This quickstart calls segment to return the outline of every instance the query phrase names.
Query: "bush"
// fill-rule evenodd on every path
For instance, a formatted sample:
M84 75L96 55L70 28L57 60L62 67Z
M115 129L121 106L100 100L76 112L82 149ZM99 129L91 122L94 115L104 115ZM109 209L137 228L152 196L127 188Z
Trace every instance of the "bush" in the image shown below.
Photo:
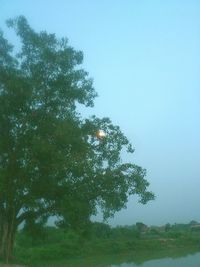
M167 235L167 237L172 238L180 238L183 234L180 232L168 232Z

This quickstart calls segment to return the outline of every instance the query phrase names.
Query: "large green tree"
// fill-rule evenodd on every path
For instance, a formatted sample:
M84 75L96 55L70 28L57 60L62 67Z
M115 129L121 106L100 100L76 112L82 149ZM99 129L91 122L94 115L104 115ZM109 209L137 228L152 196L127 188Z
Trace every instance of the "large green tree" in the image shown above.
M76 229L87 224L91 216L97 213L97 207L101 209L105 218L109 217L126 205L129 195L138 194L140 202L145 203L154 198L153 193L146 191L149 184L145 179L145 170L133 164L121 164L120 153L125 147L128 152L133 152L131 145L118 126L114 126L108 118L99 119L94 116L86 119L82 118L76 105L92 106L96 93L92 85L92 80L88 77L88 73L81 68L83 54L69 46L67 39L57 39L55 35L44 32L35 32L29 25L23 16L7 22L8 26L14 29L21 43L16 50L4 37L1 31L0 36L0 255L8 260L11 256L17 228L21 223L43 221L52 215L56 215L67 224ZM95 135L100 128L105 131L106 137L100 139Z

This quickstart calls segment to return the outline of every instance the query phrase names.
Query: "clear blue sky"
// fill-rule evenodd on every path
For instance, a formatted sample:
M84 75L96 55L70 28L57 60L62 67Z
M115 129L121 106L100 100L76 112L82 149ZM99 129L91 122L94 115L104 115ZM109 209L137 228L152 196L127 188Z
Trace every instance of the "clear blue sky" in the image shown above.
M145 206L136 203L137 198L131 198L126 209L120 212L109 222L113 224L130 224L141 221L147 224L159 224L179 222L188 222L193 219L200 221L200 14L200 0L170 0L166 1L152 0L98 0L0 0L0 27L5 31L8 37L14 40L13 35L8 33L4 23L6 19L19 15L25 15L33 28L37 30L45 30L56 33L58 37L67 36L72 46L85 52L84 67L94 79L94 86L99 95L94 109L87 112L101 117L106 116L110 117L114 123L119 125L132 142L136 150L134 154L128 157L124 156L124 160L132 161L146 168L148 172L147 177L151 184L151 189L157 196L156 200Z

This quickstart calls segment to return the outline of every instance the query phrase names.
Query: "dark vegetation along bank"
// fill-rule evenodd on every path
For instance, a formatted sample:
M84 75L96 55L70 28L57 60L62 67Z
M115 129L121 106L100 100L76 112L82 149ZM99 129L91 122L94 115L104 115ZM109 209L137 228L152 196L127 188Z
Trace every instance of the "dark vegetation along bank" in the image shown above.
M172 225L168 224L162 227L149 227L140 222L135 225L129 226L110 227L109 225L102 223L91 223L90 227L84 232L80 233L76 232L71 229L52 227L37 225L33 228L29 229L24 229L18 232L14 249L14 261L29 266L79 266L80 261L80 266L84 266L84 259L93 260L98 259L98 262L104 261L105 262L109 261L111 255L116 255L111 258L118 262L121 260L129 258L139 263L147 259L170 256L174 256L184 253L194 252L200 250L200 225L196 223L182 224L176 224Z

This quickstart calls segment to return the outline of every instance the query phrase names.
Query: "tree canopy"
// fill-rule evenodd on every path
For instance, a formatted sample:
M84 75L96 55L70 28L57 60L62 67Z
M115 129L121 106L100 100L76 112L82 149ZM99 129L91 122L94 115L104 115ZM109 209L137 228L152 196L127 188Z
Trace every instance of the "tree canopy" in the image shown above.
M78 109L78 103L87 107L93 107L96 93L89 75L81 66L83 59L83 53L71 47L66 38L59 39L53 34L49 34L44 31L38 33L31 28L25 18L21 16L14 19L8 20L7 25L14 29L20 41L20 47L17 52L0 31L0 252L3 257L10 258L17 227L23 222L32 222L45 221L49 216L57 215L59 219L67 225L76 229L87 224L91 216L97 214L97 207L101 209L106 218L125 207L129 196L137 193L140 202L145 203L154 198L154 194L148 191L149 182L145 179L146 171L142 168L132 163L122 163L120 154L123 148L132 153L132 146L118 126L113 125L109 118L98 118L94 116L87 118L83 118ZM96 134L99 129L103 130L107 135L103 138L99 138Z

